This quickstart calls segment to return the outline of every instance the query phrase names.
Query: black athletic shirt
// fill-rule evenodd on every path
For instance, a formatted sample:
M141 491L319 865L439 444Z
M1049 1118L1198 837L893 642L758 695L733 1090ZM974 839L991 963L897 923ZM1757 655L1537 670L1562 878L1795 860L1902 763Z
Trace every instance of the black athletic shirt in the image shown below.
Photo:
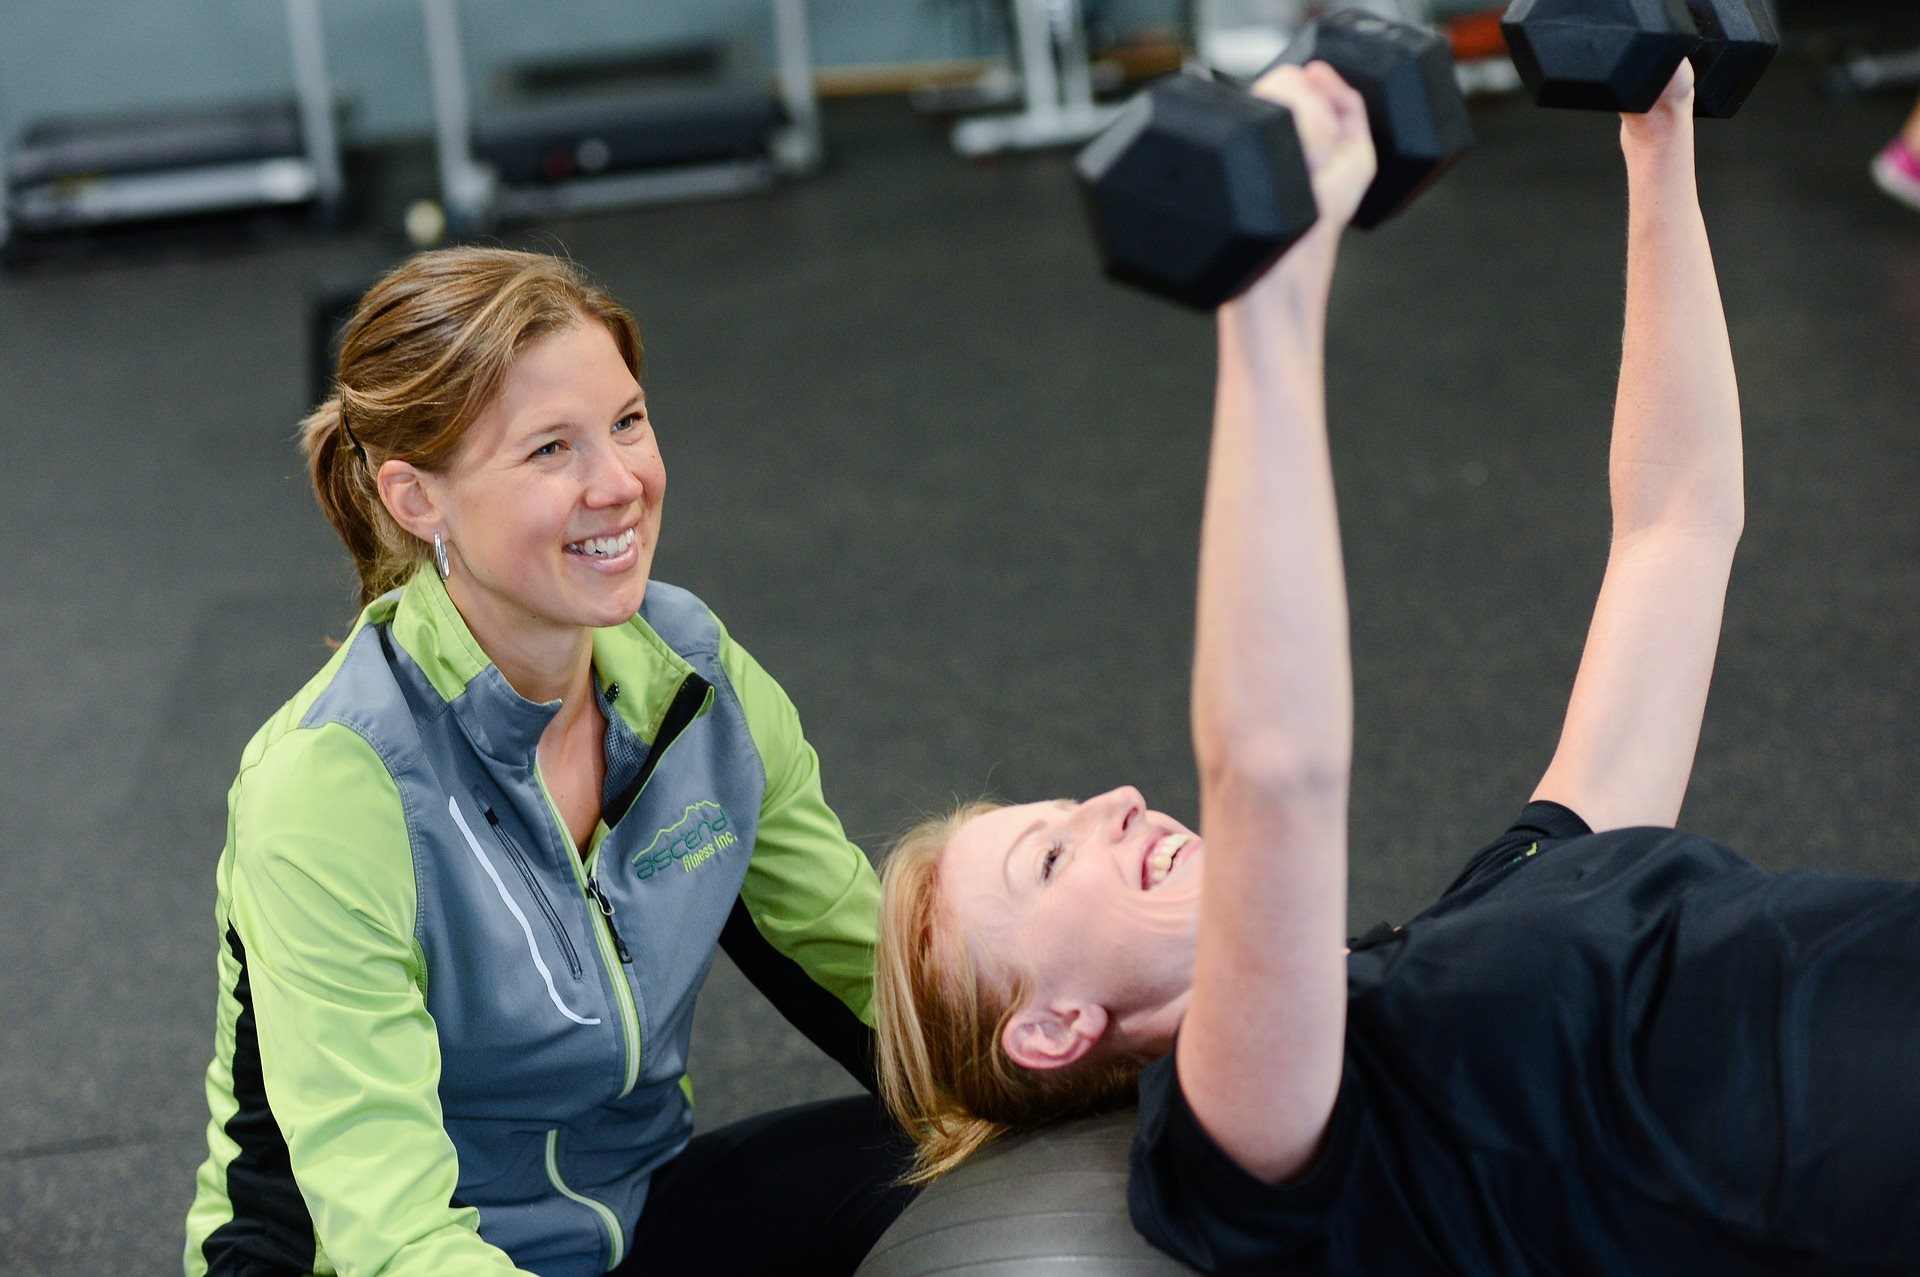
M1171 1054L1144 1074L1129 1196L1133 1223L1156 1245L1204 1271L1230 1273L1675 1275L1920 1273L1920 887L1799 870L1775 876L1701 837L1649 827L1597 834L1561 805L1535 803L1421 916L1358 942L1350 959L1345 1071L1322 1154L1301 1178L1273 1187L1241 1171L1198 1126L1182 1094Z

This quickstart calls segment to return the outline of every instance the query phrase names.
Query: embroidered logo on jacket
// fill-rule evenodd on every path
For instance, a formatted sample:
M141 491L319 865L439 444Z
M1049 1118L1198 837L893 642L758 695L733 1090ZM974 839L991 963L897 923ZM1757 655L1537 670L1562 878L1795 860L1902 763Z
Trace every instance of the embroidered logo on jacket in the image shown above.
M644 880L677 864L683 872L690 872L723 850L736 844L739 839L730 829L726 813L718 803L711 800L702 800L687 806L681 820L657 833L647 847L635 855L632 862L638 877Z

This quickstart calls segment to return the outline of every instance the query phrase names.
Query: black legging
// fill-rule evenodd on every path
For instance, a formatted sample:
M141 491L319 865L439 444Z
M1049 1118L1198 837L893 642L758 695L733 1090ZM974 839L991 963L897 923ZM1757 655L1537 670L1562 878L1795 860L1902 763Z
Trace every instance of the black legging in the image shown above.
M722 1277L771 1273L851 1274L883 1231L912 1198L914 1192L893 1183L908 1164L909 1145L873 1098L864 1094L773 1111L695 1137L679 1156L655 1172L628 1256L612 1277L646 1277L694 1272Z

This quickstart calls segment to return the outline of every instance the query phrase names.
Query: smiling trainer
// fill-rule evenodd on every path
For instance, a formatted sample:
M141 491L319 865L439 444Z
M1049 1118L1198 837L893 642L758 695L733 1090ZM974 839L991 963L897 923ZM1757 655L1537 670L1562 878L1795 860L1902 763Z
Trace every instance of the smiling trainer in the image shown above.
M693 594L650 579L667 477L640 378L642 344L630 313L564 261L514 251L453 248L412 258L371 288L344 332L336 392L304 421L302 441L320 503L355 560L363 610L333 658L250 741L233 785L218 877L219 995L208 1142L187 1227L187 1274L337 1271L372 1274L664 1272L851 1269L905 1201L894 1181L903 1157L870 1094L767 1114L693 1139L688 1061L695 997L720 945L787 1017L871 1089L871 984L878 883L822 796L815 756L783 691Z

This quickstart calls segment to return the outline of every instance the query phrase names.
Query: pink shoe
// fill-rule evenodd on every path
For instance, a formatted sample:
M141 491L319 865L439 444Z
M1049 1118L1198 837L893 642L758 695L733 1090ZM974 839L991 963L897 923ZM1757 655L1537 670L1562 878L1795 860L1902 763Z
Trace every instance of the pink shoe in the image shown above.
M1871 168L1874 181L1885 193L1914 209L1920 210L1920 159L1902 138L1896 138L1885 146L1873 160Z

